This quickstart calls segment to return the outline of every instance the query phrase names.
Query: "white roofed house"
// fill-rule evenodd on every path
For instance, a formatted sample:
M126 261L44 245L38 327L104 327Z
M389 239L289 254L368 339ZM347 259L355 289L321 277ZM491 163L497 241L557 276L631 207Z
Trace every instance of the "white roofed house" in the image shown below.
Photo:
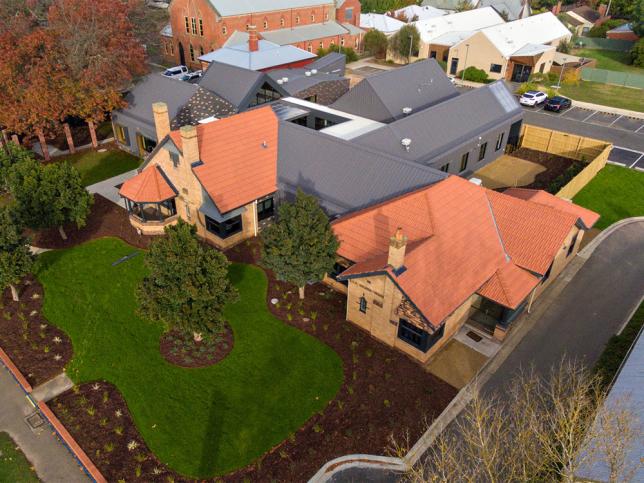
M526 82L531 74L536 72L545 73L549 72L554 60L556 49L560 42L570 40L572 33L550 12L540 14L522 19L485 28L464 37L451 45L448 60L448 73L454 75L471 66L484 70L491 79L503 79L516 82Z
M360 28L368 31L371 30L377 30L384 33L387 36L391 36L398 32L405 24L405 22L384 14L370 13L360 14Z
M505 23L503 19L491 6L479 9L430 18L413 22L420 34L421 39L418 58L434 58L447 62L450 47L484 28Z
M428 6L410 5L394 11L394 17L401 19L405 18L407 22L413 22L421 20L425 20L446 15L450 12L427 5Z

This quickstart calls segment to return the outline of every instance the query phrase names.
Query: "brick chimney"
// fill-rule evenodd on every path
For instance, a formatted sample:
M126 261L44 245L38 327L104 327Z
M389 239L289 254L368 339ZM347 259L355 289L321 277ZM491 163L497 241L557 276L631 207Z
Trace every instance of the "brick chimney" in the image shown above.
M259 45L258 35L256 26L252 25L249 28L248 32L249 38L248 42L249 46L249 50L250 52L254 52L258 51Z
M404 265L405 254L407 242L407 237L403 233L402 228L399 227L391 238L389 246L388 263L395 271L400 270Z
M607 12L607 5L605 4L600 4L597 9L598 12L601 18L605 17Z
M188 167L189 166L200 159L197 131L196 127L191 125L187 125L180 128L180 133L182 144L183 159Z
M559 0L556 5L555 4L552 8L552 13L555 15L559 15L559 14L561 11L562 6L562 2L563 1Z
M160 142L166 136L170 133L170 121L169 117L168 108L166 104L162 102L157 102L152 105L153 114L154 118L155 130L156 128L157 141Z

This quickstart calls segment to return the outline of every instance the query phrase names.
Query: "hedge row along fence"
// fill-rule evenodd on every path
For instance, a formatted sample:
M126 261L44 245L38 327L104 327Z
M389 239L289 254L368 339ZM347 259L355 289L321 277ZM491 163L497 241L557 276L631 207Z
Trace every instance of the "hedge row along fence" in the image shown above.
M567 199L571 199L585 186L589 183L606 164L613 146L609 143L595 139L552 130L531 125L524 124L522 128L520 147L548 153L572 159L586 165L578 173L556 192L556 196Z

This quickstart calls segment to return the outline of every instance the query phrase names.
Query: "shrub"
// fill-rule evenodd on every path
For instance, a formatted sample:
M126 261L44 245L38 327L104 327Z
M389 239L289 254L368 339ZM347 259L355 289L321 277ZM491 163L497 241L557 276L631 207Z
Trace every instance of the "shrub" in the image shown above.
M630 53L633 65L641 67L644 67L644 38L641 38L633 47Z
M410 56L418 56L420 40L420 33L414 24L409 24L404 26L394 35L390 38L389 43L392 50L394 52L399 56L403 58L409 58Z
M473 66L470 66L460 73L459 77L463 78L465 80L473 82L482 83L486 83L489 81L487 73L483 70L477 68Z
M528 91L533 90L538 90L539 86L536 84L532 82L525 82L520 85L516 92L516 94L521 95Z
M607 31L611 30L624 24L628 21L621 19L611 19L604 22L600 25L592 27L587 35L588 37L601 38L606 38Z
M573 69L566 71L563 73L562 80L562 84L567 85L578 85L580 81L580 75L578 71L576 70L571 70Z
M365 50L377 58L385 58L388 44L387 36L383 32L376 30L371 30L365 34L363 41L363 45Z
M322 57L332 52L336 52L341 53L345 55L347 64L358 60L358 56L356 52L352 48L332 45L327 49L321 48L317 50L316 54L320 57Z

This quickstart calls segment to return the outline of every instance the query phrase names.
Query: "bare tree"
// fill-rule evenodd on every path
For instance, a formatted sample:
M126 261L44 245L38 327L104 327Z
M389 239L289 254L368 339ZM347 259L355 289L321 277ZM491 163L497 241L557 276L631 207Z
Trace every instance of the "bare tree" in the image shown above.
M611 481L623 481L635 471L628 463L626 456L639 431L633 425L635 413L625 406L607 408L602 407L605 397L599 377L591 373L582 365L564 360L543 378L532 371L525 371L517 375L500 394L489 394L474 390L470 404L434 442L420 464L413 468L407 476L410 482L487 482L491 483L511 481L574 481L573 477L581 466L590 462L600 461L611 469ZM591 448L583 442L598 439L597 443Z

